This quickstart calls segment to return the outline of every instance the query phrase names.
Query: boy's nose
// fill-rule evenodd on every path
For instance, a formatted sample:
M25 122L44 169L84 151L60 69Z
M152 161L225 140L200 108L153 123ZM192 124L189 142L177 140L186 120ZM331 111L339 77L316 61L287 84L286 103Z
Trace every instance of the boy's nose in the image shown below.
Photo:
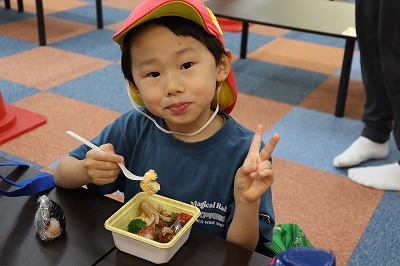
M182 93L184 90L183 86L181 86L177 79L177 78L172 77L168 79L166 86L166 94L169 95L174 95L180 93Z

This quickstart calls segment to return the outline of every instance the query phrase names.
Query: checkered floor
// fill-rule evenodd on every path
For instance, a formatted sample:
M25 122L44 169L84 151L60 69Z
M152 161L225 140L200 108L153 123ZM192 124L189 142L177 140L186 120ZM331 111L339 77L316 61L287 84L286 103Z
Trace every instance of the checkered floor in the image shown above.
M348 180L346 169L335 169L331 161L358 137L363 125L360 120L365 96L360 72L358 47L354 53L350 85L344 118L334 117L334 113L344 44L344 40L252 24L250 31L247 59L239 59L240 33L226 31L224 35L227 48L233 51L235 61L233 65L239 89L239 99L232 116L247 127L254 130L258 123L262 123L266 131L264 137L265 141L275 132L281 133L281 140L273 155L276 180L272 187L277 223L295 223L301 226L314 246L332 250L335 254L339 265L399 265L398 252L400 245L399 236L400 224L397 218L400 211L400 197L397 192L384 192L363 187ZM38 169L52 171L62 157L79 144L65 133L69 129L89 139L93 137L107 124L124 112L132 108L125 94L125 89L119 61L120 53L119 47L111 40L111 36L122 27L124 20L141 0L103 0L104 29L97 30L94 0L44 0L47 46L38 46L35 0L24 0L24 13L16 12L17 2L12 0L12 10L4 9L4 2L0 1L0 90L6 104L45 116L47 123L0 145L0 155L10 159L22 161ZM390 144L391 156L382 161L373 161L362 164L366 166L396 162L397 149L392 138Z

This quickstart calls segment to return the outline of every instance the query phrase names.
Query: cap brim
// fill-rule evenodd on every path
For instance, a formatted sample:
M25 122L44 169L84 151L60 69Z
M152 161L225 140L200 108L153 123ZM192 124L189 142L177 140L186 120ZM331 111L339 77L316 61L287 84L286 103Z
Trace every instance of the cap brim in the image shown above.
M166 16L177 16L185 18L193 21L201 26L208 31L205 25L202 17L197 9L191 5L185 2L180 1L176 1L164 3L160 4L159 1L154 1L154 3L147 5L146 8L141 16L136 18L135 14L133 13L127 19L123 28L113 36L114 41L121 45L126 34L132 29L150 20ZM140 13L140 10L135 13Z

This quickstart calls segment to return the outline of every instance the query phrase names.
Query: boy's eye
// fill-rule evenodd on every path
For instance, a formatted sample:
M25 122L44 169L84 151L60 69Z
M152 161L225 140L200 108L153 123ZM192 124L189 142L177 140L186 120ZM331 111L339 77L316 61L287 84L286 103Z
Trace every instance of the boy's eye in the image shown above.
M154 78L159 76L161 74L158 72L152 72L148 74L148 76Z
M183 69L187 69L191 67L193 64L192 62L186 62L188 63L184 63L181 68Z

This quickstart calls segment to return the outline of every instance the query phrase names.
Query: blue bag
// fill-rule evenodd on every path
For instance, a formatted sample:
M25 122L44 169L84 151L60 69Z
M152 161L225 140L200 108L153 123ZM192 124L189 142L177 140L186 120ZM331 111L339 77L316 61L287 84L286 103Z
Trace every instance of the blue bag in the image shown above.
M19 182L15 182L8 179L4 177L0 174L0 178L6 182L10 184L20 188L10 191L0 189L0 194L4 196L14 197L23 196L27 196L36 194L41 192L55 187L54 177L51 173L42 172L30 179ZM14 162L10 162L0 163L0 166L10 166L29 167L28 165L18 162Z

